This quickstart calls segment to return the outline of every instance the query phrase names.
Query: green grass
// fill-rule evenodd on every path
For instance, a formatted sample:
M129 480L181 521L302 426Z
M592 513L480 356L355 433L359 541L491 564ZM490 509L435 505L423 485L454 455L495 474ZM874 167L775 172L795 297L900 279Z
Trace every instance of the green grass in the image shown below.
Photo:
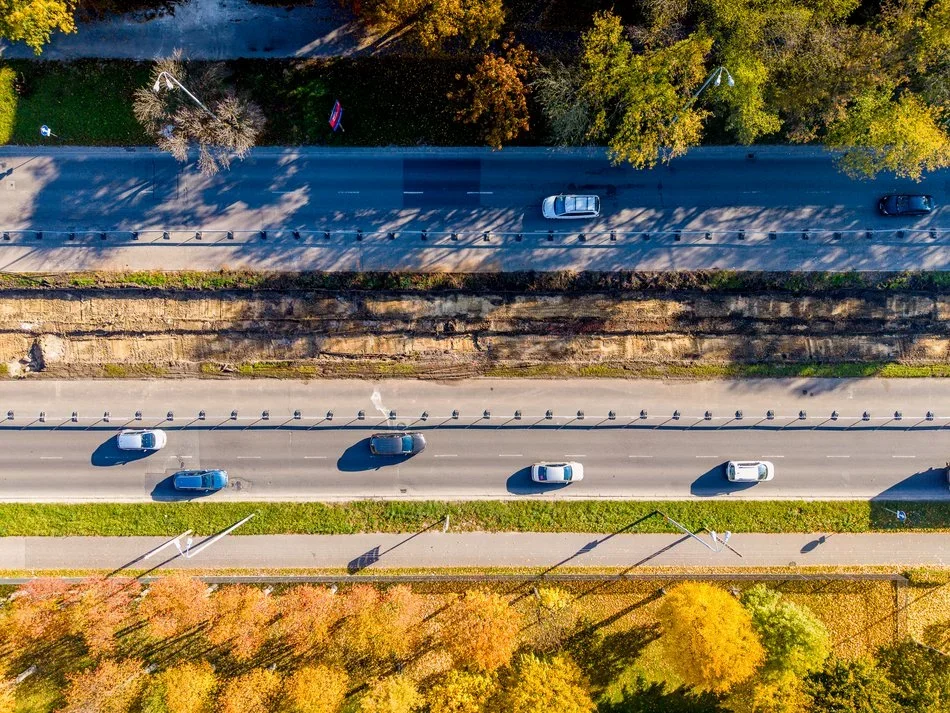
M110 363L102 365L102 376L109 378L133 378L160 377L165 375L166 371L159 366L152 364L119 364Z
M349 534L363 532L414 532L449 515L453 531L616 532L659 509L693 529L703 528L741 532L850 532L936 530L950 530L950 502L901 503L856 501L728 502L673 501L667 502L631 501L616 502L594 501L562 502L513 501L443 502L396 502L360 501L342 504L304 503L156 503L128 504L0 504L0 536L174 535L191 528L201 534L213 534L255 511L258 515L241 528L241 534ZM677 532L655 515L628 531L632 532ZM899 508L909 510L909 525L900 525L891 512Z

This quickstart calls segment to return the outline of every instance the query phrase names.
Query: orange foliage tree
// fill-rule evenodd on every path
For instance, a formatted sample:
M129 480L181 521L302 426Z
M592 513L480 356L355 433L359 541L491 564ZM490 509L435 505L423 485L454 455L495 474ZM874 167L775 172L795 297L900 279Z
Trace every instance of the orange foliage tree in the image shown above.
M310 652L315 648L327 642L331 628L340 616L337 596L327 588L308 585L293 588L279 597L276 605L279 616L276 630L296 655L302 656Z
M211 615L211 604L206 593L208 587L199 580L184 573L178 573L159 579L150 586L148 593L139 605L139 612L146 620L149 633L154 639L166 639L180 635L205 623Z
M209 641L216 646L227 646L237 660L247 660L254 656L266 641L269 634L269 624L273 617L273 600L263 589L246 585L230 585L219 590L212 598L213 613L208 634Z
M132 612L133 601L141 592L141 584L135 578L107 577L85 579L74 592L74 605L69 609L72 632L81 636L91 654L96 655L112 652L115 648L117 632L129 623Z
M73 585L59 578L41 578L31 580L18 588L6 610L3 628L7 636L21 647L37 643L51 643L67 635L71 631L69 609L73 599Z
M117 661L106 659L93 669L70 676L65 698L66 702L60 713L128 713L135 703L146 681L145 672L140 662L136 660Z
M521 627L521 622L517 613L501 595L489 591L476 589L467 591L450 605L443 615L440 636L443 646L452 653L458 665L467 668L489 672L508 664L518 644L518 633Z
M349 656L358 659L367 658L376 662L383 662L406 656L413 651L419 640L419 629L423 600L407 586L395 586L383 592L369 585L356 585L347 593L343 608L345 616L338 632L337 642Z
M513 673L495 704L498 713L547 713L554 711L561 713L593 713L595 706L591 698L588 685L577 665L565 656L556 656L549 660L544 660L532 655L522 655Z
M277 673L264 669L252 669L251 671L228 681L219 694L218 701L220 713L271 713L277 707L280 698L281 680Z
M284 701L289 713L338 713L346 696L348 681L348 675L341 669L320 665L299 669L284 682Z

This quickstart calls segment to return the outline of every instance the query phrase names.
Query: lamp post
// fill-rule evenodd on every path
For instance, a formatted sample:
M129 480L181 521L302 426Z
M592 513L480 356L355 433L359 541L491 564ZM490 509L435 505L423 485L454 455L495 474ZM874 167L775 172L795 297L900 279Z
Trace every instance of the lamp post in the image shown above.
M222 121L222 119L209 109L175 77L167 71L161 71L155 81L152 88L156 94L160 92L164 83L165 90L173 90L176 86L186 93L188 97L207 113L218 121Z
M732 76L724 66L719 66L710 73L700 87L683 106L670 122L670 127L676 124L683 112L692 106L704 91L708 88L711 83L715 88L720 85L724 74L729 87L735 86L735 82ZM672 149L665 147L661 149L661 159L668 163L672 157Z

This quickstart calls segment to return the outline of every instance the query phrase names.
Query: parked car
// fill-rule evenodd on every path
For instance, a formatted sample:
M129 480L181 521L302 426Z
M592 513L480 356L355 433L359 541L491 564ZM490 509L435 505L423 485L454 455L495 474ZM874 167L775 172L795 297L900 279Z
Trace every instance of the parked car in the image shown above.
M736 482L754 482L771 480L774 476L774 467L772 463L767 461L729 461L726 470L726 474L729 481Z
M599 217L601 208L599 195L558 195L546 198L542 204L542 213L545 218L552 219L579 219Z
M167 442L167 437L164 431L159 429L149 429L135 430L127 429L122 431L118 434L117 441L117 445L120 450L132 451L155 451L159 450L165 446Z
M934 201L932 196L911 194L892 194L884 196L879 200L878 207L881 214L887 216L921 216L930 214L934 208Z
M584 469L582 463L570 461L572 462L540 462L532 465L531 472L531 480L538 483L566 483L579 481L583 479L584 473Z
M426 442L422 433L416 432L388 432L371 435L369 444L370 450L374 455L391 456L400 456L413 455L421 452L426 446Z
M175 490L184 491L196 491L207 492L219 490L228 485L228 474L225 470L211 469L209 470L185 470L177 472L173 475L173 486Z

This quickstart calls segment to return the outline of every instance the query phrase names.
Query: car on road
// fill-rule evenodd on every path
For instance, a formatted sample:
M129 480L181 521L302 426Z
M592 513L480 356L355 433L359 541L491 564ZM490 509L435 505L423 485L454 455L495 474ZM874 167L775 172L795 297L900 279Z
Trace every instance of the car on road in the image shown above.
M546 198L542 204L542 216L549 219L582 219L599 217L601 209L599 195L571 195L563 194Z
M774 476L774 467L772 463L768 461L729 461L726 468L727 479L732 482L755 482L771 480Z
M208 492L220 490L228 485L228 475L226 471L217 469L210 469L206 470L185 470L176 472L173 476L172 481L175 490L184 491L191 491Z
M421 452L426 446L426 442L422 433L416 432L388 432L371 435L369 443L370 450L374 455L389 456L401 456L414 455Z
M165 446L167 442L167 437L164 431L159 429L141 429L137 430L127 429L122 431L118 434L117 441L117 445L120 450L132 451L155 451L159 450Z
M934 201L932 196L919 194L890 194L882 197L878 203L879 212L886 216L922 216L930 214L934 208Z
M537 483L566 483L579 481L583 479L584 473L584 469L582 463L571 461L569 462L540 462L532 465L531 472L531 480Z

